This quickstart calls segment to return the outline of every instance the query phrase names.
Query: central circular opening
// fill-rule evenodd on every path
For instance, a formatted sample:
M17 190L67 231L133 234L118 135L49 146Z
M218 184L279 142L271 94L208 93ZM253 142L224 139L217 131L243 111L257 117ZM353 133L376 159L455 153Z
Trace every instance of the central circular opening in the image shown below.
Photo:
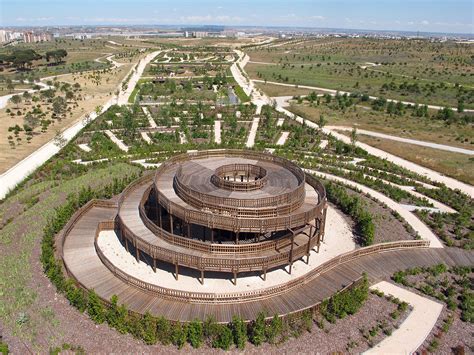
M224 165L217 168L211 178L211 182L217 187L235 191L248 191L262 188L267 183L267 173L265 169L259 166L250 164L227 164L229 165Z

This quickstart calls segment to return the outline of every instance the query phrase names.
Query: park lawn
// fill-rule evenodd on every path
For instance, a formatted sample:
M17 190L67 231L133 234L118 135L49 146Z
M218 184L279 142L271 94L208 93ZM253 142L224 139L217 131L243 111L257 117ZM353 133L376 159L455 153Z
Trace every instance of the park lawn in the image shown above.
M64 75L60 77L60 82L68 82L72 84L78 82L81 86L85 99L77 102L79 106L72 109L72 115L69 115L59 122L56 120L54 125L50 126L47 132L35 135L31 143L27 143L23 134L19 135L23 138L23 143L12 150L6 138L12 133L8 131L8 127L16 125L23 125L23 116L17 116L11 117L6 112L6 108L0 110L0 172L4 172L26 157L49 141L54 138L57 130L63 130L79 121L84 114L94 111L97 106L102 105L113 95L122 79L128 74L134 64L128 64L115 69L110 73L102 74L100 84L91 78L91 73L73 74ZM29 105L22 103L19 108L28 107ZM12 104L8 104L7 108L13 109Z
M397 86L408 80L406 78L394 77L389 78L384 74L372 71L358 70L356 66L350 65L326 65L316 66L309 64L294 65L294 68L288 66L284 68L280 65L266 65L249 63L245 68L249 76L253 79L268 80L292 85L296 84L326 88L336 90L362 93L366 93L373 96L379 96L397 100L414 102L420 104L431 104L443 106L447 105L453 107L457 107L457 90L453 87L447 87L442 90L438 88L435 93L431 94L426 91L422 91L419 93L404 94L395 90L381 90L383 84L387 84L394 82ZM464 107L469 108L474 107L474 103L470 103L466 102Z
M359 134L358 141L365 143L420 165L431 169L469 184L474 185L474 157L464 154L456 153L409 144L367 136Z
M262 83L256 83L256 87L263 91L266 94L271 97L280 96L300 96L307 95L314 91L314 90L300 88L294 87L289 87L272 84L266 83L268 84Z
M364 129L376 132L394 135L400 137L420 140L459 147L467 149L474 149L474 131L471 126L467 125L453 124L448 126L444 122L440 120L412 117L409 113L402 116L391 116L383 112L378 112L369 108L359 107L352 107L344 112L339 110L335 110L323 104L313 107L306 104L298 104L293 102L289 109L293 112L317 123L321 114L326 119L328 125L337 126L354 126L360 129Z

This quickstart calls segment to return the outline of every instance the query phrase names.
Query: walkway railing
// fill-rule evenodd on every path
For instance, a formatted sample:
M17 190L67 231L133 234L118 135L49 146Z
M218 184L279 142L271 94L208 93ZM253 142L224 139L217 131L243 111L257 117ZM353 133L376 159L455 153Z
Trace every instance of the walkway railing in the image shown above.
M386 251L391 251L410 248L424 248L429 247L429 241L424 240L389 242L358 249L340 255L316 267L306 274L296 278L286 283L270 287L254 290L250 290L238 292L218 293L213 293L193 292L181 290L170 289L146 282L128 274L123 270L116 268L100 249L97 242L101 231L113 229L114 227L112 221L108 221L103 224L99 224L97 230L95 240L95 247L99 257L107 268L116 276L125 282L141 289L158 295L165 298L182 301L190 303L210 303L214 304L219 303L225 304L238 303L270 298L287 292L303 285L309 282L315 278L339 265L364 256Z

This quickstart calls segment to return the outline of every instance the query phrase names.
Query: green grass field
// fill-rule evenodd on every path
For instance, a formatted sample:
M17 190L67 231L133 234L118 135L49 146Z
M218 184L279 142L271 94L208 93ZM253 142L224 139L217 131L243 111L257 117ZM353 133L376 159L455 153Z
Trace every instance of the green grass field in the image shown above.
M451 43L431 43L427 41L409 41L353 39L335 41L327 43L320 40L308 41L297 44L273 48L249 50L251 61L245 68L252 78L285 83L315 86L339 90L363 93L399 100L430 104L457 106L460 99L466 108L474 108L474 95L472 57L474 51L470 45Z

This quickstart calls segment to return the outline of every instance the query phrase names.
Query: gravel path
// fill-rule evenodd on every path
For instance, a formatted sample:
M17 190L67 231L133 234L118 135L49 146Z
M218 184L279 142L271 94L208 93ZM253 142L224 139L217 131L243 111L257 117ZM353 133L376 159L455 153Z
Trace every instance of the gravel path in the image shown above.
M248 138L246 143L246 147L249 148L254 147L256 135L259 123L259 117L254 117L252 123L252 124Z
M439 303L418 295L405 289L388 282L383 281L375 285L371 286L371 289L376 289L408 303L413 307L412 311L405 320L393 334L382 341L373 348L363 354L393 354L397 353L410 354L415 352L423 343L435 325L444 305Z
M430 241L430 247L435 248L443 248L443 245L433 232L421 221L412 213L410 212L400 204L379 192L365 186L337 176L312 170L304 169L306 171L316 175L325 179L341 182L351 187L356 188L380 201L380 202L384 203L391 209L399 213L412 227L419 234L421 238Z
M221 144L221 122L220 120L216 120L214 123L214 135L215 143L220 144Z
M435 149L470 155L474 155L474 150L465 149L457 147L447 145L428 142L412 139L406 138L370 131L361 129L357 129L357 133L360 134L380 138L411 144L427 147ZM348 131L352 131L354 127L340 126L326 126L326 128L331 130Z

